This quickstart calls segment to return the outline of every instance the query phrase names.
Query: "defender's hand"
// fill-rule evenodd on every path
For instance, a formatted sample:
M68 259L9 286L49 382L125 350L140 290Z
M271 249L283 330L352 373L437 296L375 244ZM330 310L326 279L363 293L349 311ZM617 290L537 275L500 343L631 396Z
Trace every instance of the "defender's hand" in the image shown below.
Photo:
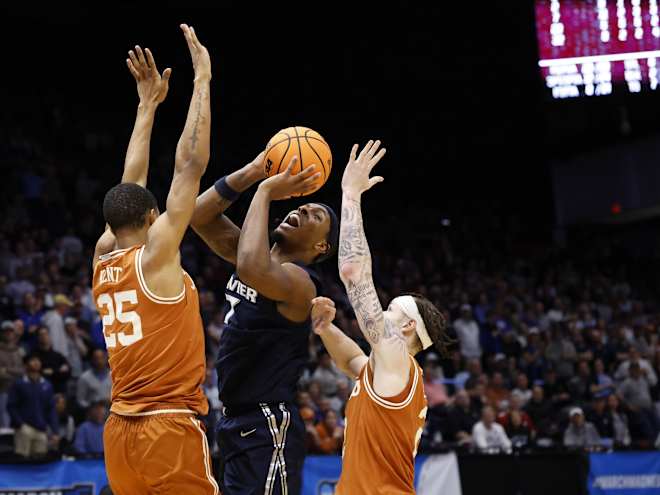
M199 41L193 28L185 24L181 24L181 28L184 34L190 53L193 65L195 76L195 80L211 80L211 63L208 51Z
M140 100L140 103L148 103L159 104L166 98L169 87L169 80L172 70L169 68L165 69L161 75L158 70L151 51L146 47L146 58L140 46L136 45L135 51L129 50L129 59L126 59L127 65L137 84L137 89Z
M287 199L295 195L309 193L315 190L315 183L321 173L316 171L318 167L314 164L308 167L304 170L294 175L293 170L298 162L298 157L294 156L285 171L271 177L260 184L259 189L266 192L269 196L271 200L276 200Z
M374 167L382 158L386 152L385 148L379 149L381 142L378 140L374 142L371 139L356 158L358 147L357 143L352 148L349 161L344 171L341 184L343 192L353 198L357 198L364 192L368 190L374 185L385 180L380 176L375 176L370 178L369 175Z
M313 330L316 334L320 335L332 322L335 318L336 312L335 302L330 299L325 297L317 297L312 300L312 306L311 315Z

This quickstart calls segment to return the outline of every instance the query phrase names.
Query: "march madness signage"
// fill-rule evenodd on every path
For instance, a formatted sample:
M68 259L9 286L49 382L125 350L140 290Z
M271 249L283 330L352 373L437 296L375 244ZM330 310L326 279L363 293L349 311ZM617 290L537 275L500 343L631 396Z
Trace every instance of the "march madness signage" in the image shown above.
M89 484L79 484L68 487L55 487L44 489L31 489L27 488L23 489L0 489L0 495L96 495L95 491L95 487L93 483Z
M0 464L0 495L100 495L102 489L108 485L103 460L79 460L77 461L62 461L44 464Z
M618 453L590 454L590 467L588 485L590 495L660 495L660 452L640 452L638 453Z

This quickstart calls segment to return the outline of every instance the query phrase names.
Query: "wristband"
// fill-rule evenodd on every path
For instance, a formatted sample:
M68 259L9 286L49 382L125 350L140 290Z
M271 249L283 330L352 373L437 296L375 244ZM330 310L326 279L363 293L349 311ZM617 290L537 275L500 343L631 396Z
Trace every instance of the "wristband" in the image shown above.
M214 187L217 192L224 198L229 201L234 202L239 197L241 193L231 188L227 183L226 178L227 176L222 177L222 178L215 182Z

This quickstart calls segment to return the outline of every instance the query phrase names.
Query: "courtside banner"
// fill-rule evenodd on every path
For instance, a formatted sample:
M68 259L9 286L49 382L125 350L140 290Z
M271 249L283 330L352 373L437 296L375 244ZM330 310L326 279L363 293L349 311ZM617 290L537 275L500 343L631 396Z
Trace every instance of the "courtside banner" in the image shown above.
M416 464L416 485L417 495L462 495L458 464L458 460L455 453L452 452L447 454L438 454L425 457L425 462Z
M102 489L108 484L103 460L78 460L76 461L61 461L45 464L0 464L0 495L99 495Z
M45 464L0 464L0 495L99 495L102 489L108 484L103 460L77 460L75 461L62 461ZM456 454L448 454L427 456L421 455L416 458L416 478L415 483L418 495L442 493L446 495L461 495L461 489ZM333 495L341 472L341 456L308 456L304 467L302 495ZM660 493L660 492L642 492L646 493Z
M638 453L620 453L590 454L590 468L588 480L589 495L660 495L660 452L642 452Z
M418 495L428 495L441 493L447 495L461 495L461 489L457 458L453 452L449 454L435 455L428 456L424 455L417 455L415 469L415 484ZM305 462L302 495L334 495L336 485L341 474L341 458L337 456L308 456Z

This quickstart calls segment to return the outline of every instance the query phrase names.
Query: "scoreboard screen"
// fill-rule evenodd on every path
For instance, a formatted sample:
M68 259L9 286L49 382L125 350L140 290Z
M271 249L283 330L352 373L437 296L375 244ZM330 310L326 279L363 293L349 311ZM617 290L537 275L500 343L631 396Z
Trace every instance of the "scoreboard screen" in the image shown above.
M536 25L539 50L539 65L545 84L553 98L567 98L583 96L593 96L658 90L658 70L660 66L660 27L658 6L659 0L535 0Z

